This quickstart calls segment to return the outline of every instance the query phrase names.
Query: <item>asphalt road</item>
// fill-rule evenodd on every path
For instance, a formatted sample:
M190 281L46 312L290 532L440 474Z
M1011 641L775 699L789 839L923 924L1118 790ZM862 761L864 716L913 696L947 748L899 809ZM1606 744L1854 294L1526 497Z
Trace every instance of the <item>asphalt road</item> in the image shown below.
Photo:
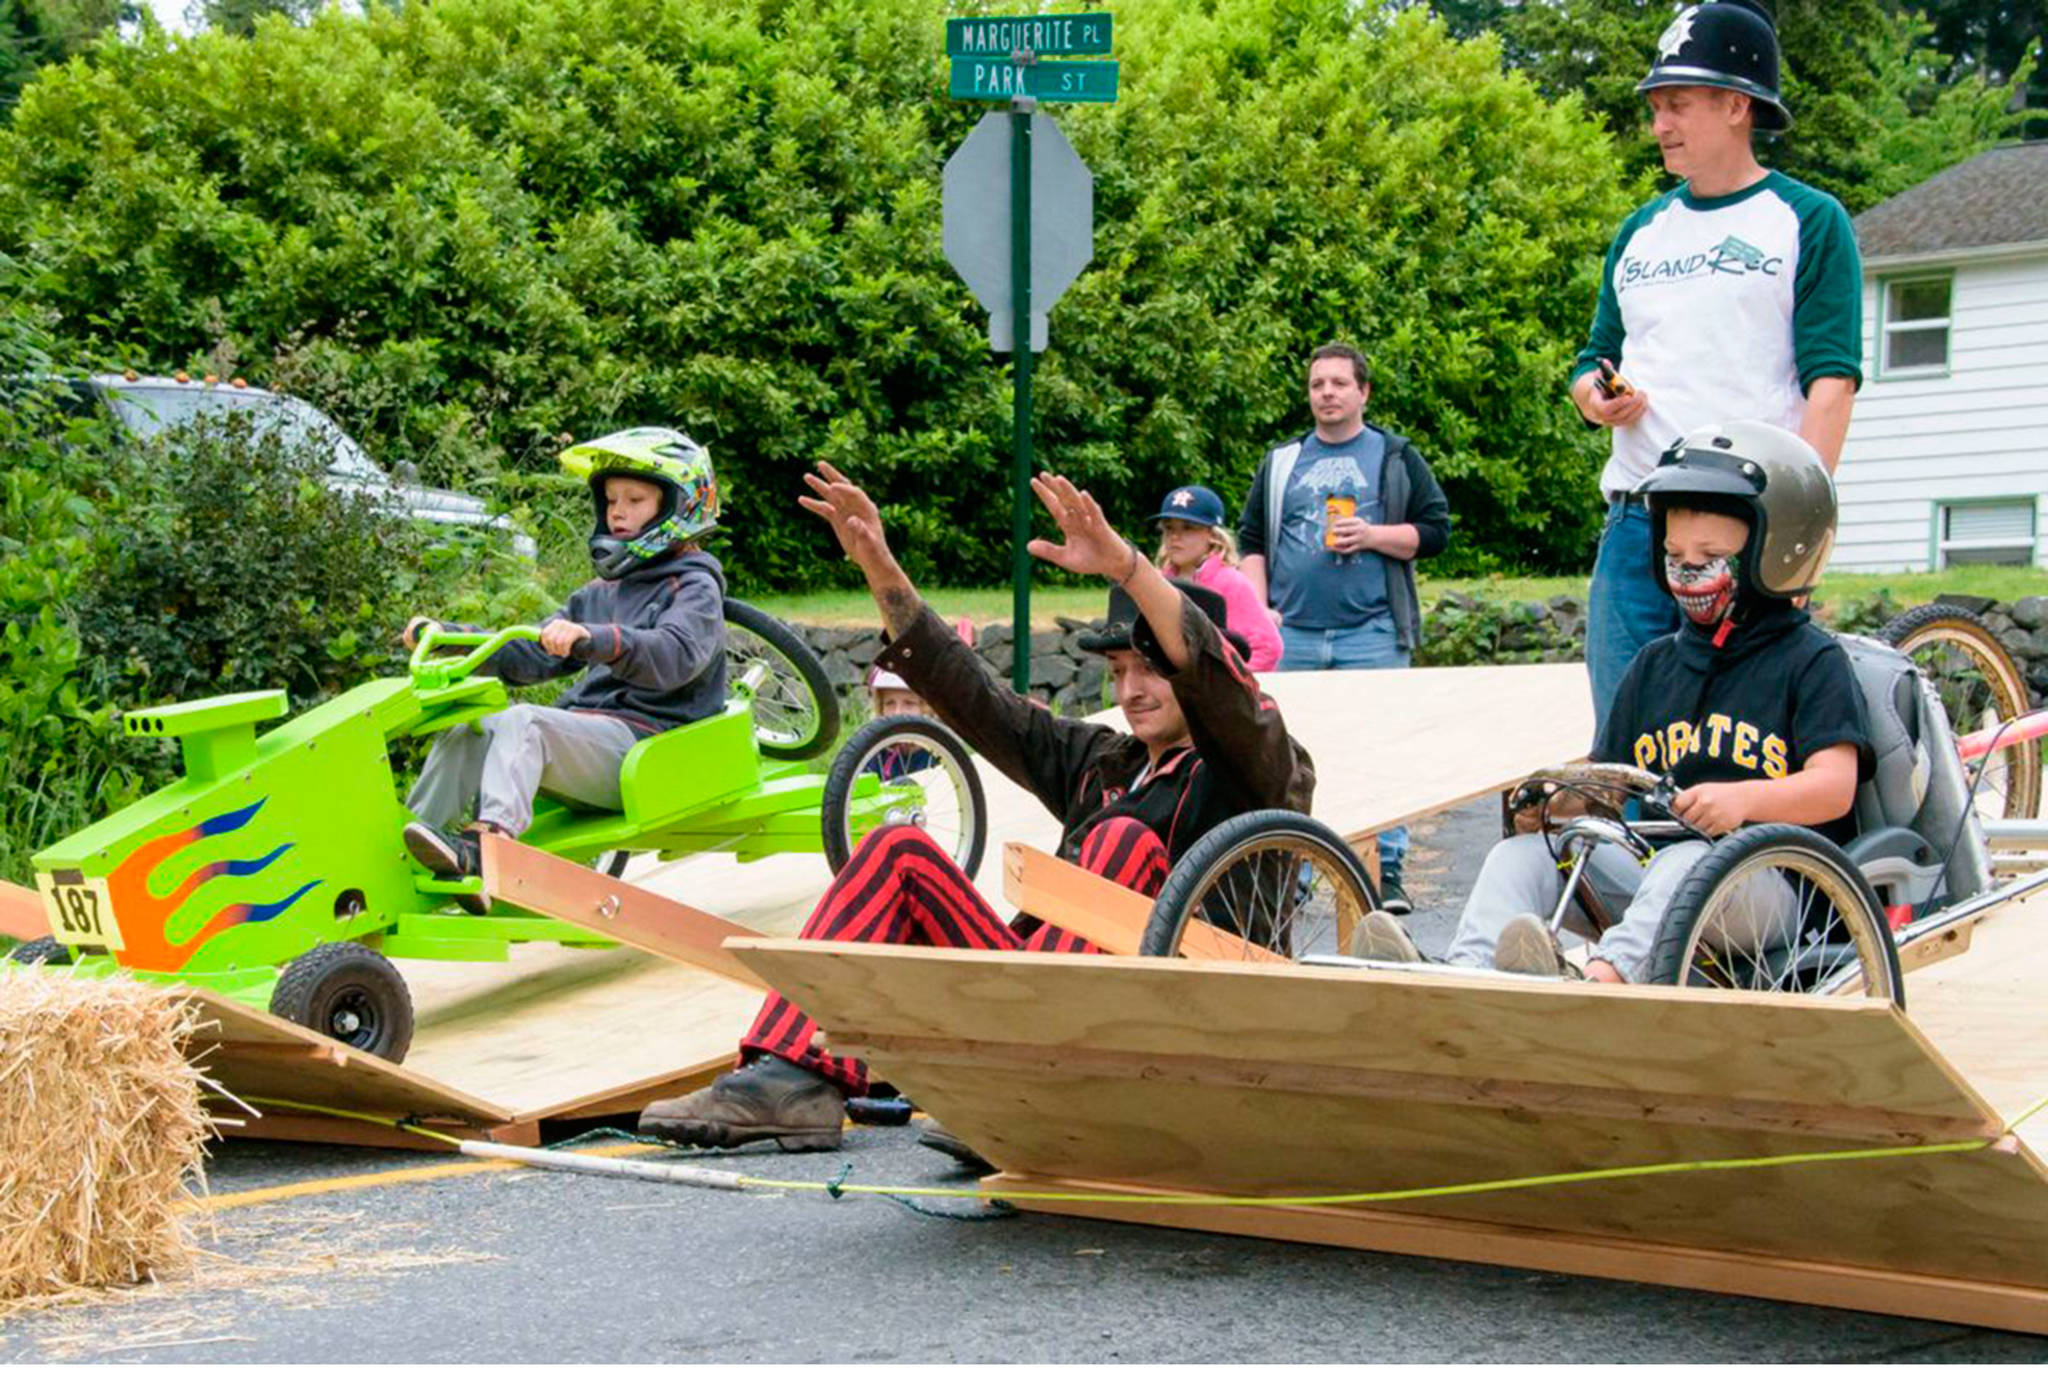
M1605 1281L1034 1215L967 1221L924 1216L877 1197L733 1194L547 1173L491 1171L282 1199L222 1212L196 1272L161 1286L0 1321L0 1361L228 1362L1009 1361L2042 1361L2048 1340ZM770 1149L683 1159L719 1170L810 1180L903 1184L969 1186L955 1167L899 1129L852 1129L842 1154L784 1155ZM286 1144L226 1143L208 1166L212 1192L242 1192L330 1178L449 1166L449 1159ZM1422 896L1417 933L1429 947L1447 936L1467 879L1498 831L1495 808L1483 804L1427 827L1409 881Z

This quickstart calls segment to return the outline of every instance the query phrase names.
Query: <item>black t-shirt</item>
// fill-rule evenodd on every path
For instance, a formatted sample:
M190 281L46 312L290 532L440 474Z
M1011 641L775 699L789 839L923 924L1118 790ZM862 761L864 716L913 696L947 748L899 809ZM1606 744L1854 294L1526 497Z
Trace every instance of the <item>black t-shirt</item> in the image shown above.
M1643 648L1628 666L1594 752L1596 760L1631 764L1655 773L1669 772L1680 789L1699 783L1784 778L1798 771L1815 752L1846 743L1858 749L1858 781L1869 777L1875 763L1861 695L1846 652L1830 635L1812 626L1805 611L1787 606L1768 610L1754 621L1735 627L1721 649L1692 622ZM1853 814L1814 829L1845 844L1855 833Z

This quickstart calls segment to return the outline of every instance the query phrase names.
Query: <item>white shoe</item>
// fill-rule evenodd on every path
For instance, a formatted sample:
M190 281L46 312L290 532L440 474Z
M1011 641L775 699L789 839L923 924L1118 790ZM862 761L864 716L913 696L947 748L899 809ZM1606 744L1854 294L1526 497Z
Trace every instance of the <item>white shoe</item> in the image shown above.
M1419 963L1422 956L1404 927L1389 912L1377 910L1367 914L1354 932L1349 953L1356 958L1388 962Z
M1565 969L1553 939L1543 921L1534 915L1525 913L1512 917L1503 928L1495 949L1495 966L1498 970L1534 976L1560 977Z

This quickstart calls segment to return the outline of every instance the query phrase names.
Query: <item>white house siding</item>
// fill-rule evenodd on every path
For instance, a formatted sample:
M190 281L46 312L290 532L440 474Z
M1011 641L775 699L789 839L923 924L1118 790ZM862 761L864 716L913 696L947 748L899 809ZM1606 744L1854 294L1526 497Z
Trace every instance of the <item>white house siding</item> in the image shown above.
M1977 264L1916 263L1909 269L1878 266L1867 274L1864 295L1865 373L1837 476L1842 515L1831 568L1891 572L1931 568L1937 502L2034 495L2037 508L2035 563L2043 563L2041 496L2048 488L2048 245L2038 257ZM1877 373L1880 282L1953 268L1949 368L1945 375L1886 379Z

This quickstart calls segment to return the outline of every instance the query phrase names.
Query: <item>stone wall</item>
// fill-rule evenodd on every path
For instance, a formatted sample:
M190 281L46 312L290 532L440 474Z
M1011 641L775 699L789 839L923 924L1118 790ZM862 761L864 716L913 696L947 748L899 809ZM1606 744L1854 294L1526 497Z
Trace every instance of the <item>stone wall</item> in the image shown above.
M1436 601L1428 615L1419 665L1452 665L1574 662L1583 660L1586 619L1584 600L1567 594L1544 600L1489 600L1453 591ZM1061 616L1057 628L1032 634L1032 695L1062 714L1083 715L1102 709L1108 700L1106 660L1079 650L1079 633L1099 625ZM1966 595L1944 595L1936 600L1975 612L2004 643L2028 675L2037 702L2048 702L2048 596L2022 598L2009 604ZM796 629L819 653L842 698L855 698L883 642L878 628L808 626ZM1844 631L1873 632L1907 609L1881 595L1877 600L1847 603L1829 616ZM975 649L1005 682L1009 677L1014 646L1010 624L990 624L977 633Z
M1081 633L1099 625L1061 616L1056 629L1031 633L1031 696L1062 714L1079 716L1099 711L1107 702L1107 660L1102 656L1083 652L1077 643ZM817 651L843 700L859 697L867 674L883 645L880 629L853 627L815 627L798 624L795 629ZM1010 677L1015 647L1011 624L992 623L978 630L974 644L977 653L1006 684Z

